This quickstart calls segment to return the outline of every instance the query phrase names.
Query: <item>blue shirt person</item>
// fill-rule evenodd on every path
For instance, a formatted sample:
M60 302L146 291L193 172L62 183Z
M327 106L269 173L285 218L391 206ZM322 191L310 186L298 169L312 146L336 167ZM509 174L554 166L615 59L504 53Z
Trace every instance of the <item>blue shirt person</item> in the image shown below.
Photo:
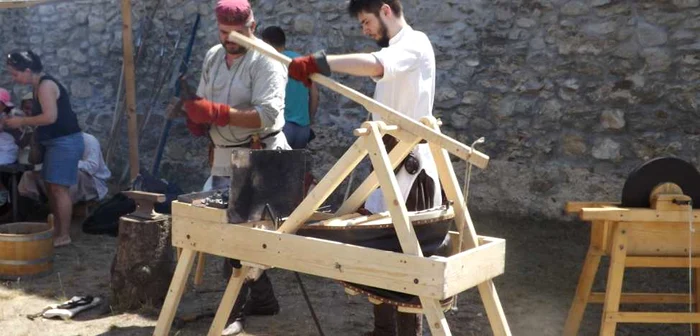
M294 149L302 149L306 147L311 138L312 131L310 127L313 122L318 107L319 95L317 86L314 84L308 89L300 82L290 78L286 86L285 103L285 124L283 130L288 143ZM262 34L263 40L285 55L291 58L302 56L298 53L290 50L286 50L286 37L284 32L280 27L272 26L265 29Z

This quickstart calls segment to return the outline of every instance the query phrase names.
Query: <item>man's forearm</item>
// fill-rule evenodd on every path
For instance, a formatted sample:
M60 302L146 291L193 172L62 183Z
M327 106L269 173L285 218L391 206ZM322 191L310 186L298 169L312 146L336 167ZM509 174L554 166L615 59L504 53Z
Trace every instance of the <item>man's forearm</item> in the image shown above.
M370 54L349 54L347 55L331 55L327 56L327 60L332 72L344 73L356 76L375 77L379 77L383 75L384 71L383 65L377 60L377 58Z
M319 101L319 96L318 87L316 84L312 84L312 85L309 91L309 119L311 124L313 124L318 107Z
M235 126L245 128L258 129L262 127L262 123L259 112L255 108L249 107L243 108L230 108L229 115L230 116L229 123L230 126Z

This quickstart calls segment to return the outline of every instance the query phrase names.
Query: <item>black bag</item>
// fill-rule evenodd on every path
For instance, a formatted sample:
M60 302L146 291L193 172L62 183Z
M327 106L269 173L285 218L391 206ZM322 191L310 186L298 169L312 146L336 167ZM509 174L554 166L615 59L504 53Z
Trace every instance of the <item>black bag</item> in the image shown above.
M109 235L114 237L118 236L119 218L135 211L136 207L135 201L120 193L112 197L101 202L82 223L83 232L88 234L105 235Z

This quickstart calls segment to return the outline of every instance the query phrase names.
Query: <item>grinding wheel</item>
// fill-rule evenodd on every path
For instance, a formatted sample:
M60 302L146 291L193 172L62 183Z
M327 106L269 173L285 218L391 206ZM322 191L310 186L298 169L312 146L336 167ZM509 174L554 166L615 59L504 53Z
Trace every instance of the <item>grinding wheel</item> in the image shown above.
M654 188L659 185L665 183L672 183L677 185L683 190L683 194L688 196L693 200L693 204L700 204L700 172L691 164L678 158L668 157L664 157L651 160L634 169L627 179L622 190L621 207L651 208L650 196Z

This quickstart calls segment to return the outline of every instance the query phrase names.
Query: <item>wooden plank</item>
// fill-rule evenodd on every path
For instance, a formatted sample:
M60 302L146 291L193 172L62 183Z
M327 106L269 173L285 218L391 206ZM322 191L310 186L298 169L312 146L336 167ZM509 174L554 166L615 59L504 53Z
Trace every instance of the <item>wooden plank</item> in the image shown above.
M370 195L379 185L376 174L373 170L363 182L339 208L335 216L339 216L356 211L366 200ZM416 136L410 136L413 138L411 142L404 141L400 141L392 150L389 154L389 161L390 159L392 169L396 168L420 141Z
M200 219L205 222L228 223L227 211L224 209L213 208L211 207L195 206L191 204L177 201L173 201L172 204L177 204L178 210L178 216L188 218L196 219Z
M596 220L639 222L683 222L687 224L689 220L689 211L659 211L651 209L631 208L623 208L611 207L609 208L582 208L580 214L580 219L589 221ZM693 210L693 217L694 221L700 219L700 210Z
M445 292L442 297L451 297L488 280L490 280L504 273L505 267L505 260L506 242L502 239L488 237L489 241L478 247L464 251L456 255L446 258L447 264L445 272Z
M417 295L421 295L438 299L445 299L442 294L445 286L444 276L447 263L443 260L437 260L367 248L335 242L270 231L249 228L236 225L224 224L177 217L177 207L173 205L173 245L210 254L232 258L338 280L364 284L375 287Z
M563 335L577 335L587 306L594 281L602 256L595 248L589 247L579 279L573 301L568 313L564 328Z
M191 249L184 249L179 259L165 300L158 319L153 335L156 336L163 336L168 335L180 301L185 289L188 276L189 276L195 256L195 251Z
M290 233L296 232L300 226L304 224L318 208L353 170L368 152L364 147L364 137L357 139L355 142L337 162L308 195L304 199L301 203L292 213L284 223L278 230L279 232Z
M565 206L565 213L575 214L579 213L583 208L595 208L618 207L620 204L620 202L567 202Z
M220 304L218 308L214 319L210 327L208 334L210 336L220 336L226 325L232 309L239 294L246 277L246 275L251 268L247 266L243 266L239 270L235 270L230 278Z
M628 256L624 265L628 268L689 268L689 257L685 257L637 257ZM700 256L694 256L692 260L692 264L694 268L700 267Z
M642 256L670 256L683 257L687 258L688 254L689 234L688 222L686 218L686 222L664 223L656 222L634 223L620 222L628 224L628 242L627 252L629 255ZM700 235L692 235L692 250L697 254L700 250Z
M67 0L4 0L0 2L0 9L21 8L26 8L31 7L58 2L62 2Z
M617 313L609 313L605 315L605 320L614 321L618 323L650 323L665 324L684 323L682 324L691 323L700 323L700 313L666 312L621 312Z
M600 336L614 336L616 327L616 320L605 318L610 314L617 314L619 310L625 266L625 260L627 252L627 241L628 237L627 230L629 226L628 223L620 222L615 225L612 243L615 247L612 252L606 286L606 296L603 308L603 318Z
M389 210L398 239L403 253L418 256L423 256L415 231L409 220L406 206L395 175L390 165L389 158L376 123L372 122L366 122L362 125L371 132L364 137L369 156L380 184L383 194L385 206Z
M459 250L461 251L465 248L473 248L477 247L479 243L475 229L461 191L452 165L447 152L439 146L430 143L430 148L436 164L440 181L447 198L452 201L455 209L455 222L462 238ZM478 287L494 335L512 335L497 292L492 280L481 283ZM440 132L437 120L433 117L425 117L420 120L437 132Z
M132 26L131 0L121 0L122 20L123 20L122 33L124 71L125 92L128 127L129 151L129 167L131 180L135 179L139 173L138 133L137 117L136 112L136 96L135 75L133 53Z
M393 222L389 212L383 212L367 216L363 216L356 213L352 213L357 215L352 218L343 220L342 218L346 216L342 216L337 220L329 220L316 223L308 224L304 227L326 226L331 227L364 226L371 225L391 225ZM432 220L433 219L444 218L448 219L454 216L454 211L452 207L429 210L408 212L408 217L411 222Z
M691 299L688 293L625 293L621 295L620 303L627 304L688 304ZM595 292L590 294L588 302L597 304L604 303L605 297L605 292ZM692 302L695 303L696 301L693 297Z
M404 114L390 108L368 97L361 93L320 74L315 74L310 77L313 81L322 85L356 102L366 108L369 112L381 116L385 123L398 126L402 129L411 133L432 143L437 144L456 156L468 161L480 168L485 169L489 160L488 156L478 151L474 151L469 147L416 121ZM254 49L267 56L288 66L291 61L289 57L279 53L266 46L262 40L249 38L236 32L231 32L228 37L228 40L249 48Z
M369 216L365 216L359 213L351 213L341 216L335 217L316 223L308 224L308 226L344 226L349 223L353 223L358 220L362 221L366 220ZM381 217L383 214L376 214Z

